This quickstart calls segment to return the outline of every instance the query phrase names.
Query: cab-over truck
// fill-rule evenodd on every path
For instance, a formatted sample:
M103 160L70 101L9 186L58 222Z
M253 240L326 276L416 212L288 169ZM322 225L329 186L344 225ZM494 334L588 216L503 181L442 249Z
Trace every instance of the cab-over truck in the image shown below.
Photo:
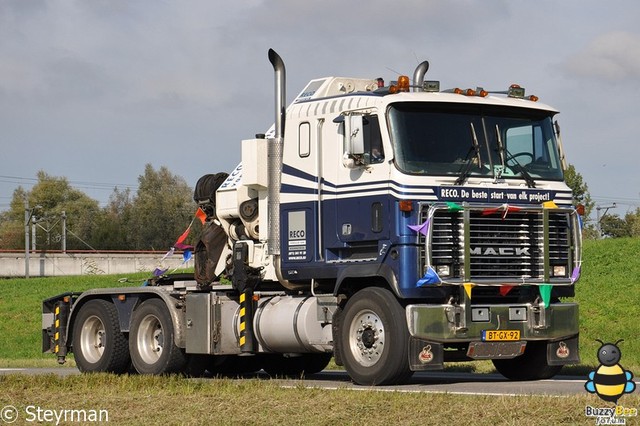
M242 162L229 174L206 175L196 184L195 199L207 218L195 254L195 275L157 276L142 287L101 289L59 295L43 301L43 351L55 353L62 364L70 350L82 372L137 372L147 374L190 372L227 373L262 370L272 374L313 374L326 367L332 356L359 385L380 385L405 382L415 371L442 369L445 362L491 359L499 373L516 380L551 378L566 364L578 362L578 305L570 302L581 268L581 222L563 173L565 162L554 110L515 84L497 93L480 88L440 90L440 82L425 80L429 62L418 64L411 81L406 75L386 86L382 79L328 77L310 81L289 106L285 108L285 66L279 55L271 49L268 55L275 72L275 125L266 133L241 142Z

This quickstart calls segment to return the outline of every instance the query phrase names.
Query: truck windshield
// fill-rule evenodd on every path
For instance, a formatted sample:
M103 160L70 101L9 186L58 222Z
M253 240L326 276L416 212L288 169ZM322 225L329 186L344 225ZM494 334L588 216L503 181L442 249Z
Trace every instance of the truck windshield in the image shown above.
M562 180L563 175L558 154L557 144L552 125L552 112L522 108L480 105L411 102L391 104L387 113L396 166L405 173L444 176L483 176L503 178Z

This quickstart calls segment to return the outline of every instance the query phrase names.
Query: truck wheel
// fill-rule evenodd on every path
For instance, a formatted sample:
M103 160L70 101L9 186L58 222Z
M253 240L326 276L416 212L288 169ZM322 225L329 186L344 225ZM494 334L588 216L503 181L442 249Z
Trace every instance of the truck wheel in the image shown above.
M555 366L547 365L547 342L528 342L524 354L515 358L502 360L496 359L492 361L497 371L507 379L519 381L532 380L548 379L559 373L563 365Z
M182 349L176 346L174 342L174 329L172 320L168 309L163 301L159 299L150 299L141 304L133 313L129 339L129 346L133 365L140 374L153 374L157 375L183 372L187 363L187 358Z
M414 373L409 369L408 352L409 335L406 322L405 311L391 292L381 288L366 288L356 293L346 304L340 326L339 335L342 359L346 370L354 382L363 385L383 385L401 383L407 380Z
M102 372L123 373L129 368L130 359L127 339L120 330L117 310L112 303L102 300L91 300L81 307L73 326L73 352L78 369L82 372Z

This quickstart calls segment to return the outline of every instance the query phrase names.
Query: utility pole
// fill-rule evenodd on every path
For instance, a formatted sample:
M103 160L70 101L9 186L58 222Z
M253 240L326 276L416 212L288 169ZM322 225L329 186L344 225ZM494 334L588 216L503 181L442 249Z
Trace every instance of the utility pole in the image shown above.
M61 242L62 246L62 254L66 253L66 212L62 210L62 217L61 215L62 221L62 238Z
M37 205L32 208L30 208L28 199L25 195L24 205L25 211L25 273L25 278L29 278L30 249L29 245L30 241L29 242L30 231L29 226L33 215L35 210L42 208L40 205ZM35 243L35 229L34 231L34 245Z
M31 222L31 249L34 253L36 251L37 229L37 224L36 226L37 218L33 215Z
M24 205L25 211L25 278L29 278L29 261L30 263L29 254L30 256L29 247L29 230L30 212L28 199L25 195Z
M597 231L598 239L600 239L604 236L602 234L601 223L602 219L604 219L609 209L614 208L616 208L616 204L615 202L611 204L613 205L605 206L597 206L596 209L597 216L596 227ZM600 210L604 210L604 213L600 214Z

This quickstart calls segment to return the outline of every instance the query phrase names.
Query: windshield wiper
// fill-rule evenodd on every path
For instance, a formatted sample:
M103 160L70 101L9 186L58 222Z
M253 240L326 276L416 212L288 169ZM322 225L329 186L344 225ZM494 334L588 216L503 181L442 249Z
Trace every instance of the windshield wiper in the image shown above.
M513 170L520 172L528 187L531 188L535 188L535 182L532 177L526 170L506 148L502 141L500 130L498 125L496 123L496 140L498 148L498 151L502 166L503 171L506 165ZM516 168L505 163L510 160L514 160ZM507 157L505 162L505 153Z
M482 162L480 152L480 147L478 141L477 135L473 124L471 121L470 126L472 140L472 144L466 157L464 165L461 167L460 174L456 181L455 180L455 185L462 185L465 181L469 175L474 164L474 159L475 159L479 168L482 168ZM473 152L475 155L471 156Z
M504 171L505 165L505 149L504 145L502 141L500 130L498 125L496 124L495 128L496 134L496 139L498 148L498 152L501 163L502 168Z

